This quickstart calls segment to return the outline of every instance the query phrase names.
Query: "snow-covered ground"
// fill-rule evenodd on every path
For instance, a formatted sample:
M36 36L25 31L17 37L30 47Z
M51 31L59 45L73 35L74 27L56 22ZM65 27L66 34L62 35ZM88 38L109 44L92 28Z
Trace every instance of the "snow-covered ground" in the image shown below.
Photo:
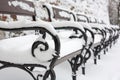
M97 65L95 65L94 66L93 61L92 59L88 61L88 63L86 65L86 75L82 75L81 73L81 69L80 67L77 73L78 74L77 76L77 80L120 80L120 54L119 50L120 52L120 38L117 43L118 44L115 44L112 48L111 50L110 48L106 55L102 55L101 58L101 60L99 60ZM0 70L0 80L33 80L30 75L29 75L25 72L19 69L15 68L5 68L7 69ZM71 72L71 67L70 67L68 62L66 62L68 61L64 62L61 64L55 67L55 71L57 79L55 80L72 80L71 75L72 75Z
M120 51L119 53L120 49L120 44L119 46L120 42L120 39L119 39L117 44L115 44L112 48L111 50L110 48L106 55L102 55L101 58L101 60L99 60L97 65L94 65L92 60L88 61L88 63L86 65L86 75L82 75L81 72L81 68L78 69L80 70L76 73L78 74L77 76L77 80L120 80L120 61L119 63L120 59ZM57 80L72 80L71 77L70 71L71 73L71 71L69 67L67 66L70 65L66 62L64 63L63 63L56 68L55 68L59 74ZM59 68L60 70L60 71L58 70Z

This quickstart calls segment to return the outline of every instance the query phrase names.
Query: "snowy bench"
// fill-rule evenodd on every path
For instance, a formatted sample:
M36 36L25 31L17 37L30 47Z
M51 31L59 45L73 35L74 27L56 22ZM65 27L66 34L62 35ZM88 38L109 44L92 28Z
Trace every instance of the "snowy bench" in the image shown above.
M103 45L104 51L104 53L105 55L107 50L108 52L108 49L112 47L112 45L116 43L116 42L119 37L119 27L114 25L107 25L103 24L102 26L104 26L105 38Z
M48 15L51 21L55 23L56 25L57 23L57 25L53 26L56 28L56 26L58 26L58 24L62 24L61 25L62 28L60 29L64 28L66 25L68 28L68 30L70 26L75 27L75 26L77 23L77 26L76 27L83 28L83 29L85 32L86 33L91 34L89 35L85 35L87 36L88 39L88 37L89 36L89 42L88 40L87 38L87 40L86 43L87 41L85 48L83 52L81 52L82 57L83 57L82 61L78 62L81 63L82 67L82 73L85 74L85 69L84 65L91 56L91 54L90 47L91 47L93 43L93 39L90 38L94 38L94 36L90 29L86 27L85 28L85 24L80 24L77 22L76 21L77 18L76 17L75 13L72 12L68 10L66 10L62 8L48 4L46 4L42 6L44 7L42 8L46 8L49 15ZM78 34L77 30L74 29L74 31ZM65 31L65 32L68 33L63 35L67 35L69 32ZM78 37L74 35L73 37L76 38L74 37L78 38ZM69 19L65 19L67 18L67 15ZM63 13L65 14L61 14L61 12ZM59 22L57 21L61 21L61 23ZM70 21L68 22L65 21Z
M119 26L111 25L110 24L108 29L107 27L108 31L109 29L110 35L108 44L110 45L110 49L114 43L115 45L117 38L118 40L119 34Z
M11 38L0 40L0 64L1 62L0 70L5 68L12 67L16 67L25 71L32 76L34 80L38 80L42 77L43 80L48 80L46 79L55 80L56 78L54 70L54 67L63 62L67 60L70 62L72 69L73 75L72 73L73 80L76 80L76 72L78 68L81 64L82 58L81 54L86 45L87 38L85 33L83 27L77 27L80 26L78 23L72 22L74 23L69 22L59 23L52 23L50 24L46 22L40 21L20 20L22 21L12 21L8 22L0 21L0 30L7 31L21 31L28 30L26 31L33 30L37 30L45 34L34 35L36 34L31 34L23 36ZM32 16L33 18L33 20L35 20L35 16L34 7L33 3L28 1L19 1L9 0L11 1L4 0L6 1L2 1L1 0L0 13L6 14L10 14ZM60 29L64 29L71 30L70 35L67 36L69 37L62 38L59 34L59 38L58 36L59 32L58 34L55 29L53 28ZM36 67L40 68L44 68L46 69L44 73L37 73L37 75L34 75L34 68ZM74 30L77 30L78 33L75 33ZM4 3L4 7L3 5ZM71 33L72 31L72 35Z
M110 40L111 36L112 36L110 27L108 25L102 24L103 27L104 25L104 31L103 29L104 33L104 38L103 49L105 55L107 50L108 50L108 46L110 46Z
M60 40L61 38L63 39L67 38L71 39L71 40L74 44L70 44L69 46L71 45L71 48L68 48L68 50L65 49L65 52L72 50L76 51L77 55L71 54L69 55L71 56L67 56L65 57L70 57L69 60L68 60L71 66L73 75L71 76L73 76L73 80L76 80L76 72L83 62L84 58L83 59L84 55L83 57L84 53L85 48L86 50L87 42L87 37L85 33L85 31L83 27L83 26L76 22L68 21L61 22L63 21L59 22L51 22L51 23L55 29L59 30L58 35L60 36ZM78 42L73 40L76 39L74 40L78 39ZM81 45L81 50L80 48ZM72 34L71 32L72 30ZM78 48L78 52L77 50ZM80 53L79 51L80 49ZM64 57L63 59L65 59ZM60 31L61 30L63 31ZM62 51L62 48L61 49Z
M41 21L36 21L22 20L20 21L12 21L8 22L0 21L0 30L5 31L22 31L27 30L25 31L38 30L43 31L50 35L52 39L54 48L53 49L51 48L50 47L46 41L43 37L43 35L36 35L32 34L19 37L10 38L6 39L0 40L0 64L1 62L0 70L6 68L11 67L15 67L21 69L25 71L29 74L30 74L33 79L35 80L39 80L39 77L41 77L41 75L39 72L35 77L34 74L32 70L35 67L43 68L47 70L46 71L43 77L43 80L47 80L45 79L49 77L46 75L51 75L51 80L54 80L54 73L53 68L54 64L58 58L59 56L60 44L59 39L56 33L56 32L53 27L49 24L45 22ZM5 14L13 14L17 15L30 16L35 20L35 15L34 6L32 2L26 1L5 0L0 2L0 13Z
M94 41L94 35L92 31L87 23L80 23L81 21L84 22L88 22L88 21L85 16L81 15L83 16L79 15L81 14L75 14L75 13L68 10L66 10L62 8L48 4L43 5L43 8L46 8L48 13L48 15L51 21L53 22L60 23L57 21L62 21L60 22L64 24L63 27L64 25L65 27L67 22L65 23L65 21L68 21L70 22L67 24L70 24L69 27L71 24L69 23L72 23L74 22L73 21L77 23L78 24L80 24L76 27L80 26L78 27L83 27L83 28L88 39L87 38L87 43L83 53L82 54L83 58L82 63L82 73L85 74L85 64L87 61L91 56L91 50L90 50ZM61 11L63 13L64 11L64 14L61 14ZM68 18L70 19L65 19ZM72 24L73 26L75 25ZM82 17L82 19L80 18Z
M109 46L111 42L112 44L113 40L115 41L114 39L118 38L118 34L117 34L115 29L111 35L111 32L107 31L106 32L105 27L108 26L103 23L105 22L100 21L99 23L98 20L94 17L93 16L88 18L88 16L80 14L75 14L72 12L68 10L66 10L62 8L54 6L48 4L43 6L43 7L47 9L48 14L49 18L49 20L54 22L55 21L75 21L76 23L76 21L80 24L78 25L82 25L83 29L84 27L85 33L88 39L87 42L86 46L83 53L85 54L81 56L83 56L83 62L82 60L83 66L83 74L85 74L85 64L86 62L90 57L93 50L94 62L94 64L97 64L97 56L99 60L100 58L100 52L104 51L104 53L106 53L105 50L106 52L106 47L104 46ZM64 24L63 23L65 24L63 26L67 25L63 22L60 23ZM60 14L63 12L64 12L64 14ZM70 16L71 14L71 18ZM109 30L111 31L111 29ZM57 25L57 22L56 23ZM58 23L59 25L59 22Z
M105 25L103 25L102 22L100 22L98 23L97 19L93 17L89 17L89 19L87 16L80 14L75 14L72 12L68 10L66 10L62 8L47 4L42 6L47 9L48 14L49 18L49 20L54 22L57 21L71 21L69 22L75 21L76 23L76 21L80 24L78 25L82 25L83 29L84 27L85 33L88 39L87 42L86 46L83 53L82 54L83 58L82 63L82 73L85 74L85 64L90 57L91 57L91 53L93 53L94 59L94 64L97 64L97 56L99 60L100 58L100 52L104 50L104 54L105 53L104 44L105 44L107 39L106 38L105 33L106 33L103 27L103 26L107 26ZM63 22L60 23L65 24L62 26L66 26L67 25ZM108 37L110 37L109 32L107 36ZM59 25L59 22L56 22L56 24L58 23ZM60 14L62 13L64 12L64 14ZM109 40L108 42L110 42Z
M47 9L48 17L50 22L53 21L75 21L76 18L75 17L73 13L69 10L56 6L48 4L45 4L44 3L43 8Z
M36 67L40 67L44 68L48 70L46 73L47 75L47 73L52 71L52 67L51 69L48 65L49 64L52 64L57 58L59 54L59 40L56 33L55 32L51 25L48 24L43 22L37 22L33 21L25 22L20 22L18 21L6 23L1 21L0 24L0 30L7 31L12 31L29 30L43 30L51 35L53 39L55 47L55 49L51 48L50 47L46 41L41 36L37 35L32 35L32 34L24 36L11 38L1 40L0 43L0 48L1 54L0 52L1 57L0 58L0 63L3 65L0 68L1 69L3 69L9 67L16 67L24 70L30 74L33 78L34 80L38 80L37 79L32 73L32 72L31 68ZM39 77L40 74L39 73L37 77ZM18 24L20 23L21 25ZM46 64L47 62L48 64ZM44 78L46 78L45 76Z
M89 27L91 32L92 30L92 35L94 36L93 40L94 38L93 43L93 44L91 48L93 50L94 60L95 65L97 63L96 59L97 60L96 56L97 58L97 55L100 60L100 53L103 49L103 45L105 44L105 40L106 38L105 33L106 33L103 27L103 26L107 26L99 23L96 22L98 22L97 19L92 16L85 15L81 14L76 14L77 20L79 22L83 24L83 22L88 29ZM108 35L107 35L108 37L110 36ZM87 35L89 35L88 33Z
M93 48L95 37L92 29L90 25L89 24L89 20L87 16L83 14L76 14L76 21L84 27L85 33L87 35L88 41L87 42L87 46L84 52L84 53L83 57L84 55L83 60L84 58L82 65L82 73L85 74L85 65L87 61L91 58L92 55L93 57L93 53L94 54L92 50L93 50ZM75 14L75 13L74 12L74 14Z
M96 34L99 35L98 42L100 43L94 46L96 50L95 51L95 56L98 55L98 59L101 59L100 58L100 54L101 56L100 52L104 51L104 53L105 55L107 50L108 52L108 48L110 45L110 49L112 45L118 38L118 33L117 28L114 27L116 26L112 26L110 25L104 24L104 22L99 23L95 23L98 22L96 18L95 20L94 18L90 21L88 22L92 22L93 20L93 23L90 23L90 24L95 31L95 36ZM96 65L96 61L97 59L95 59L95 63ZM101 35L101 39L99 39L100 37ZM94 37L96 38L98 37ZM96 40L98 39L94 39ZM96 33L97 32L99 33Z
M102 29L102 26L96 23L89 23L93 31L95 39L94 38L94 43L93 44L95 45L92 46L94 54L94 64L97 64L97 55L99 60L100 58L100 52L102 51L103 47L102 48L104 41L104 33Z
M80 22L89 23L89 18L83 14L76 14L77 20L77 22Z

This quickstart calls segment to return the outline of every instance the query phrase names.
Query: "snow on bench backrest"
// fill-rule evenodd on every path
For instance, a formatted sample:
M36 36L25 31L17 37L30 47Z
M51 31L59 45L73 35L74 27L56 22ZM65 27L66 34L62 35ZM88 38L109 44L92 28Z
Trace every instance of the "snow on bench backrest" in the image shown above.
M24 15L33 16L34 17L35 16L35 12L33 3L29 1L23 0L1 0L0 3L0 13L5 14L13 14L17 15L15 14L20 15Z
M0 21L0 30L7 31L21 31L26 30L24 31L29 30L38 30L48 33L51 37L54 42L53 41L54 49L57 57L58 54L59 56L60 51L59 53L60 49L60 44L59 39L56 32L53 27L53 26L46 22L42 21L35 21L25 20L21 20L19 21L9 21L11 22ZM35 19L35 12L33 3L28 1L22 0L2 0L0 3L0 13L5 14L9 14L22 15L33 16L33 19ZM34 53L35 48L36 49L39 49L37 48L39 45L39 41L41 46L41 42L43 44L47 42L42 41L43 37L43 35L41 39L41 35L39 38L37 35L34 37L30 35L31 38L29 39L28 37L29 41L26 42L28 42L31 41L31 42L30 42L31 46L29 46L29 43L27 47L31 48L28 51L30 50L34 58L36 55L34 55L39 53L40 52ZM20 41L15 44L17 49L21 47L17 44L18 43L20 42L21 44L23 41L24 39L22 38L26 37L27 36L22 36L24 37L21 37L23 40L21 40ZM18 37L14 38L11 38L15 41L13 42L17 41L17 39ZM33 39L35 39L37 40L35 40L32 42L32 38ZM8 43L13 43L10 41L8 41ZM20 51L22 50L18 51L18 54ZM45 51L44 48L43 51ZM38 57L38 56L36 57L37 59ZM25 38L25 40L26 39L28 38ZM9 40L11 39L6 39ZM31 47L32 45L32 49ZM23 45L24 47L24 44ZM23 51L24 53L24 50Z
M77 21L80 22L89 22L89 20L87 16L80 14L76 14L77 18Z
M19 20L19 19L18 15L22 16L29 16L30 18L28 19L35 21L36 20L35 17L36 16L33 2L28 1L24 0L1 0L0 3L0 14L3 14L2 17L1 21L15 21ZM20 36L18 35L24 34L22 35L26 34L21 32L22 31L12 31L14 32L10 32L8 36L11 37ZM10 19L8 16L5 16L6 17L5 19L3 18L5 13L5 15L7 14L10 15ZM17 23L17 26L22 24L21 21L18 25ZM23 21L23 18L19 18L22 19ZM26 18L28 17L24 17ZM11 27L10 25L9 27Z
M75 17L73 13L71 11L64 9L60 7L55 6L48 4L43 5L44 8L47 8L48 13L49 17L49 21L75 21Z
M89 22L90 23L97 23L97 19L93 16L88 16Z

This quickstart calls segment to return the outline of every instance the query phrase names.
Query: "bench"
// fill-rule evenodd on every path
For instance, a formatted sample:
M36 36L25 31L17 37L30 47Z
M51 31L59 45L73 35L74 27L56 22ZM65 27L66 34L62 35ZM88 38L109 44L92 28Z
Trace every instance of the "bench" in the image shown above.
M33 3L28 1L20 1L10 0L0 1L1 6L0 7L0 13L5 14L10 14L30 16L33 18L33 21L24 20L20 21L12 21L8 22L0 21L0 30L5 31L12 31L37 30L43 31L50 35L51 36L54 43L53 45L54 47L53 49L49 47L48 43L46 41L43 37L43 35L36 35L32 34L19 37L10 38L6 39L0 40L0 52L1 50L0 57L0 62L2 65L0 66L0 70L6 68L11 67L15 67L25 71L29 74L30 74L33 79L35 80L39 80L39 77L41 77L41 74L38 74L37 77L33 75L32 69L35 67L43 68L47 70L46 71L43 77L43 80L46 80L49 74L51 76L51 80L55 80L53 68L54 64L58 58L59 56L60 46L60 42L55 30L54 29L51 25L45 22L41 21L35 21L35 12ZM44 59L43 57L44 55Z
M76 14L77 18L77 20L78 22L86 24L87 28L90 27L88 28L92 28L90 30L92 31L94 38L92 47L90 49L93 51L90 53L93 53L94 59L94 64L97 64L97 55L99 60L100 58L100 56L102 52L103 50L105 55L107 48L108 45L109 46L108 42L109 43L110 42L109 38L110 36L110 32L108 32L104 29L109 25L107 25L102 21L97 22L99 21L95 18L93 17L88 16L90 17L88 17L87 15L80 14ZM107 43L107 47L105 44Z
M0 40L0 52L1 50L0 57L0 62L2 65L1 67L0 65L0 70L6 68L11 67L15 67L23 70L30 74L31 76L34 80L38 80L42 77L43 80L47 80L48 78L51 80L56 80L56 76L54 71L54 67L63 62L67 60L68 60L72 68L72 76L73 80L76 80L76 72L81 64L82 60L83 59L81 53L82 55L83 50L84 50L87 43L87 38L84 30L82 26L79 24L75 22L57 22L49 24L49 23L42 21L35 21L35 16L36 16L33 3L28 1L24 1L6 0L5 1L1 1L0 12L1 13L6 14L10 14L32 16L33 20L33 21L28 20L16 21L12 21L8 22L0 21L0 30L5 31L22 31L27 30L27 31L31 30L35 30L39 31L39 34L31 34L23 36L11 38ZM69 35L68 36L63 38L58 34L62 34L61 33L57 33L55 29L60 30L62 29L64 33L64 30L69 31L67 32L71 31ZM42 74L38 73L37 76L33 74L34 70L36 67L45 69L45 73ZM17 3L17 7L16 5L15 3ZM20 4L22 3L23 5ZM76 32L77 30L77 34ZM72 35L71 33L72 31ZM72 43L72 47L71 45Z
M78 23L82 25L84 27L85 31L86 34L88 39L87 44L86 51L83 53L85 53L83 62L82 65L83 63L82 70L82 74L86 75L85 74L85 65L87 62L91 57L92 56L94 55L93 48L93 47L95 40L95 36L91 27L89 24L89 19L86 15L77 13L76 15L76 19Z
M100 55L102 54L98 54L103 51L104 51L104 53L105 55L107 50L108 52L108 49L109 45L111 49L111 47L115 40L116 41L118 38L117 37L119 33L119 29L118 31L116 27L115 29L115 26L109 25L104 23L103 21L99 22L96 18L92 18L92 20L88 19L91 21L88 21L92 23L92 28L95 28L93 29L97 28L96 31L97 29L96 33L98 31L101 33L98 33L102 35L101 41L98 42L100 42L98 46L99 46L98 50L96 46L96 51L98 52L96 52L98 56L98 59L100 59ZM95 63L96 65L96 62Z
M106 32L105 32L104 28L106 25L103 26L102 24L98 23L97 19L93 17L90 17L89 15L89 24L93 30L95 38L94 45L93 45L94 59L94 64L97 64L97 55L99 60L100 59L100 55L102 54L100 54L104 48L103 45L105 42L106 35L105 37Z
M82 68L82 73L85 74L85 70L84 63L87 62L88 59L90 58L91 54L90 50L89 50L92 45L93 39L91 39L92 38L94 38L94 36L90 29L84 26L86 24L80 24L77 22L76 21L77 18L76 17L75 13L71 12L72 11L67 10L66 11L68 15L72 15L71 14L73 15L69 18L69 20L62 17L64 15L62 15L58 17L56 16L58 16L60 12L64 12L65 10L66 9L63 9L59 7L54 6L49 4L45 4L44 6L43 4L43 8L46 8L50 18L51 18L51 21L57 23L55 24L59 24L59 22L61 26L62 24L61 28L62 26L61 30L64 26L68 26L68 30L70 26L75 26L76 24L75 23L79 24L79 25L75 27L80 27L81 28L82 26L85 32L86 33L91 34L89 36L91 36L91 37L89 37L90 38L89 40L89 43L88 40L87 40L87 42L87 43L84 50L81 54L82 56L83 57L81 62L80 62L83 67ZM74 35L74 36L72 37L77 38L79 37ZM77 30L74 29L75 32L78 33ZM74 19L74 21L70 20L70 19ZM54 26L57 30L56 26L57 25ZM87 37L87 38L88 39L88 37L88 35L86 35ZM61 24L60 22L57 21L61 21ZM57 9L54 9L55 8ZM70 22L67 22L68 21Z
M53 21L75 21L76 19L73 13L72 12L72 11L58 7L59 6L55 6L48 4L44 4L43 7L44 8L47 10L48 15L48 19L50 22Z
M110 30L108 31L112 32L110 34L110 41L109 39L110 49L114 43L115 44L118 38L119 34L119 26L111 25L110 26Z
M79 21L79 24L77 20L79 19L75 16L79 16L78 15L80 16L80 14L75 15L75 13L71 11L63 9L59 7L54 6L49 4L45 4L44 6L43 4L43 8L47 9L48 15L49 13L49 18L51 18L51 22L55 22L56 20L56 25L58 23L59 24L58 20L59 21L61 21L61 25L66 26L74 26L77 24L73 24L76 23L80 25L78 25L81 29L82 26L85 32L85 34L89 34L85 36L87 36L87 43L83 52L82 53L83 58L82 62L81 66L82 64L82 73L85 74L85 64L87 61L91 56L91 50L90 50L94 41L94 35L90 28L88 27L87 23L81 23ZM65 16L64 18L62 17L66 14L60 16L59 12L60 13L61 12L67 12L68 15L72 15L71 14L73 15L68 17L69 19L65 19ZM78 33L75 29L74 31L77 33ZM73 21L73 20L70 19L75 19L74 20L74 23ZM69 23L67 22L65 21L69 21ZM77 39L77 36L73 36L76 37ZM81 15L80 19L82 17ZM86 19L86 18L87 17L83 18ZM85 20L81 20L84 21L85 22ZM58 16L59 14L59 18Z
M100 58L101 52L104 51L104 55L105 54L108 48L107 46L111 46L112 44L115 40L112 40L118 38L116 37L118 32L117 33L116 30L117 29L112 29L113 27L109 30L113 32L111 33L112 32L108 32L104 29L109 25L107 25L101 20L100 22L100 20L98 21L95 17L91 16L88 16L90 17L80 14L75 14L75 13L68 10L63 9L59 7L54 6L47 4L42 6L45 8L46 8L49 15L49 19L50 17L51 21L55 22L53 21L68 21L72 22L73 19L75 22L79 22L80 25L82 25L85 31L85 33L88 39L87 42L86 46L82 54L83 58L82 65L81 63L82 67L82 73L85 74L85 64L89 58L90 58L92 53L93 53L94 59L94 64L97 64L97 56L99 60ZM64 16L64 15L60 15L60 12L65 12L66 15L67 12L67 15L71 15L72 13L72 16L66 18L62 16ZM63 22L64 24L63 26L67 25ZM116 33L116 35L114 34Z
M86 35L88 40L87 41L86 47L85 48L83 52L82 53L82 58L83 56L82 63L82 73L85 74L85 64L89 58L90 58L92 53L93 53L94 59L94 64L97 64L97 56L99 60L100 58L101 52L104 51L104 55L108 49L108 46L111 46L114 41L114 44L117 39L118 39L119 31L119 30L114 28L110 26L112 28L108 28L108 26L110 25L106 25L102 20L98 20L98 19L92 16L88 16L80 14L75 14L75 13L68 10L63 9L59 7L54 6L49 4L45 4L44 6L43 4L43 8L46 8L47 10L50 22L58 21L68 21L73 22L71 21L77 22L84 28L85 32ZM60 23L65 27L67 22L66 23L62 22ZM64 15L59 14L62 12L64 12ZM69 16L65 17L63 16L66 16L66 14ZM56 22L56 25L58 23L59 25L59 22ZM56 26L55 24L55 26L53 25L55 28ZM73 14L72 15L72 16L69 15ZM76 37L75 35L74 37ZM108 32L107 30L108 29Z

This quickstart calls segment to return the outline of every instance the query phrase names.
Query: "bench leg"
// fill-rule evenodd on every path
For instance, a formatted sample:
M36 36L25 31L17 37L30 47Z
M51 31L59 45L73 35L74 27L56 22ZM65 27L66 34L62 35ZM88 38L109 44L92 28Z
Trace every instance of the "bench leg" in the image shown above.
M4 64L6 65L2 64L4 65L0 67L0 70L11 67L15 67L20 69L23 70L29 74L30 74L31 77L35 80L37 80L30 70L29 71L26 67L15 65L14 65Z
M112 42L110 45L110 48L112 48Z
M97 64L97 59L95 55L94 58L94 64Z
M82 74L85 75L85 64L83 64L82 67Z
M101 57L101 56L102 55L98 54L98 58L100 61Z
M68 60L71 66L72 70L72 79L75 80L76 80L76 75L77 77L76 72L77 71L79 67L82 63L83 58L82 55L79 55L75 57L70 60Z
M106 49L104 49L104 54L106 54Z
M85 75L85 64L90 57L91 57L91 52L89 47L89 49L85 48L86 51L82 61L83 61L82 64L82 74Z
M106 49L106 52L108 52L108 46Z
M76 80L76 75L77 77L76 72L77 71L73 71L72 74L72 79L75 80Z
M81 64L82 68L82 74L85 75L85 67L86 59L84 55L82 62L82 66Z
M91 53L90 49L85 48L86 51L84 55L83 63L85 64L90 57L91 57Z
M47 80L49 77L49 80L56 80L56 76L54 70L50 69L51 70L47 70L43 77L43 80Z

